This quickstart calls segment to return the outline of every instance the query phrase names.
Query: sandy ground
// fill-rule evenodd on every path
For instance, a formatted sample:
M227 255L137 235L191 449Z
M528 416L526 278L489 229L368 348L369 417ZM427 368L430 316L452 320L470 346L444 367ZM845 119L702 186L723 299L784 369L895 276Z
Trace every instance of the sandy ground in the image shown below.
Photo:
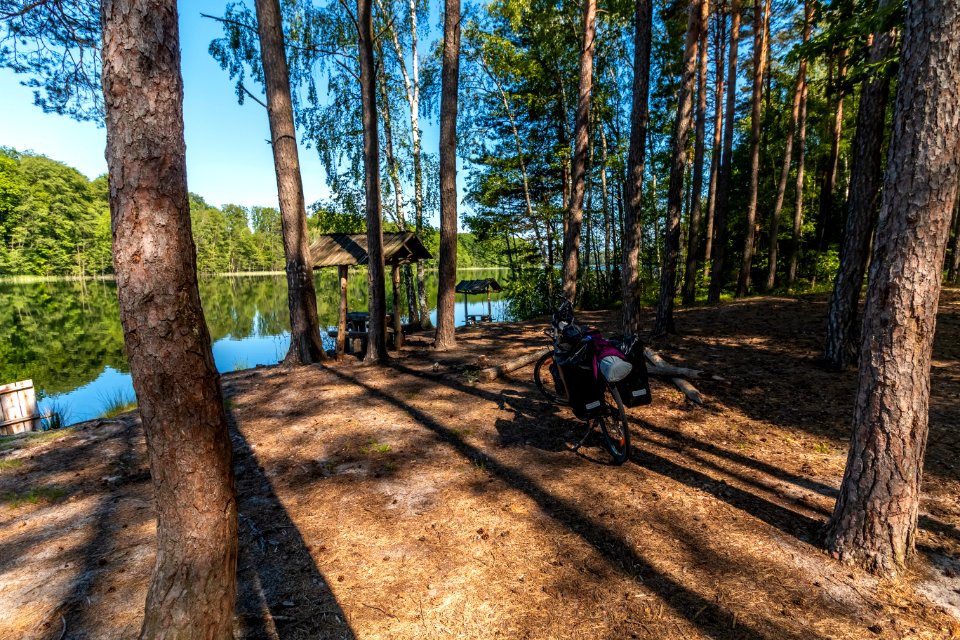
M236 627L238 638L797 638L960 638L960 290L947 290L943 295L933 369L931 423L917 555L907 576L883 581L833 560L816 546L820 528L830 513L843 471L856 374L827 372L816 361L824 329L825 298L763 298L678 312L680 335L654 344L670 362L715 371L727 382L697 382L707 404L693 407L667 382L654 382L654 405L629 410L634 446L630 463L613 467L597 436L576 454L568 449L583 431L570 412L542 401L532 384L530 366L489 384L476 382L476 367L545 346L541 323L498 324L462 331L458 351L439 355L426 350L426 338L414 338L386 370L349 363L292 370L260 368L223 377L233 432L240 512L241 549ZM0 638L127 638L137 635L153 556L154 512L142 430L134 414L41 438L0 442ZM593 312L578 319L602 326L614 315Z

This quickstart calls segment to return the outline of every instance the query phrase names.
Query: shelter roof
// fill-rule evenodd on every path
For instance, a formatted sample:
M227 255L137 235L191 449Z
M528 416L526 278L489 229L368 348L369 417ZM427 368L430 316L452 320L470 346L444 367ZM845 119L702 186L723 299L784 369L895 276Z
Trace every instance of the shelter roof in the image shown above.
M368 263L367 240L366 234L349 234L335 233L320 236L310 247L310 251L314 268L333 266L341 266L364 265ZM383 232L384 259L385 265L404 264L421 259L428 259L433 257L413 232Z
M457 284L455 289L456 293L477 294L481 294L488 291L499 292L503 289L495 279L489 278L488 279L468 280L462 280Z

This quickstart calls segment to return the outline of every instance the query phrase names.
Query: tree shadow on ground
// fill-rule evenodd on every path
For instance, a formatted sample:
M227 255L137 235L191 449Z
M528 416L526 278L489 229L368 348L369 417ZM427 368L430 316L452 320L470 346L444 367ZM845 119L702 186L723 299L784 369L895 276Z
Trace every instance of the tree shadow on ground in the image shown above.
M326 640L353 640L355 636L325 577L318 568L302 535L276 494L270 479L266 476L246 438L238 428L232 414L228 412L233 443L239 517L240 549L238 560L238 587L236 607L238 640L296 640L310 638Z
M417 423L430 430L447 443L461 456L470 461L483 460L485 469L508 486L525 494L535 502L545 514L577 536L596 551L613 570L628 577L652 590L680 615L686 617L691 624L714 638L757 640L768 637L785 638L812 638L809 630L800 634L768 620L764 623L771 628L770 636L750 626L737 623L735 616L725 608L688 589L684 585L658 570L639 552L604 523L583 513L575 503L559 498L542 488L525 473L488 456L480 449L468 443L453 430L422 410L341 370L329 369L332 374L411 416ZM437 382L496 402L498 394L460 384L445 377ZM391 367L400 372L418 376L422 374L393 362Z
M62 631L54 621L47 621L51 628L46 637L62 639L69 632L69 637L78 639L102 637L102 620L91 611L90 598L103 591L100 582L105 580L115 568L110 559L118 553L117 542L120 530L131 526L135 527L149 519L151 513L146 509L137 509L136 518L130 518L128 513L122 514L122 501L135 497L118 490L125 486L143 485L149 482L149 473L141 468L136 441L140 431L139 420L129 419L120 435L122 450L113 463L113 468L118 473L109 480L109 486L99 501L93 517L92 534L80 552L75 555L81 559L67 596L59 608L53 612L53 617L59 616L63 626Z

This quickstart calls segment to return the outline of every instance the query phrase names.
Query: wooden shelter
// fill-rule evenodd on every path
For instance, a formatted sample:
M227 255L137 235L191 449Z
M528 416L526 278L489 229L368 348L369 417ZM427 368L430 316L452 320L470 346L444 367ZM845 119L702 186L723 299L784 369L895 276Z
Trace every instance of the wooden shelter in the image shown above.
M331 266L337 266L340 284L340 301L336 350L338 355L344 353L347 336L347 282L349 266L368 264L367 238L366 234L352 234L334 233L321 236L309 246L314 269ZM428 259L433 257L413 232L406 231L397 233L383 232L384 265L391 266L393 303L394 308L393 325L395 344L398 348L402 345L402 330L399 311L400 307L399 287L400 279L399 265L413 263L420 259ZM365 333L365 322L363 327L357 326L354 333Z
M471 317L468 312L468 295L481 295L486 293L487 299L487 306L488 312L486 316L473 317L473 321L492 321L492 313L491 292L501 292L502 288L495 279L489 278L488 279L468 280L462 280L456 285L455 292L464 294L464 305L465 323L470 325Z

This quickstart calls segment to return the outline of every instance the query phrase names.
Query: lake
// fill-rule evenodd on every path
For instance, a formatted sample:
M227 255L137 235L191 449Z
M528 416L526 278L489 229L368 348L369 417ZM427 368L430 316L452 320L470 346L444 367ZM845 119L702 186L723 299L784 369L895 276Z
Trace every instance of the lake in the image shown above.
M32 378L43 410L54 408L65 413L68 424L94 418L115 404L135 399L125 354L115 282L90 280L0 284L0 384ZM220 372L278 363L289 347L289 319L286 295L286 281L283 275L253 276L209 276L200 280L200 294L213 345L213 356ZM320 327L336 328L340 289L335 269L320 270L315 277ZM348 297L350 311L367 311L366 270L350 270ZM457 326L465 324L465 314L486 314L486 296L471 296L466 312L459 294L455 308ZM502 285L508 279L508 270L458 270L458 279L496 278ZM427 297L433 307L431 318L436 323L437 272L426 272ZM503 294L493 294L492 309L494 320L506 320L507 302ZM324 331L322 335L326 348L333 349L333 341ZM388 311L393 310L389 282L387 286ZM406 322L406 302L404 297L401 314Z

